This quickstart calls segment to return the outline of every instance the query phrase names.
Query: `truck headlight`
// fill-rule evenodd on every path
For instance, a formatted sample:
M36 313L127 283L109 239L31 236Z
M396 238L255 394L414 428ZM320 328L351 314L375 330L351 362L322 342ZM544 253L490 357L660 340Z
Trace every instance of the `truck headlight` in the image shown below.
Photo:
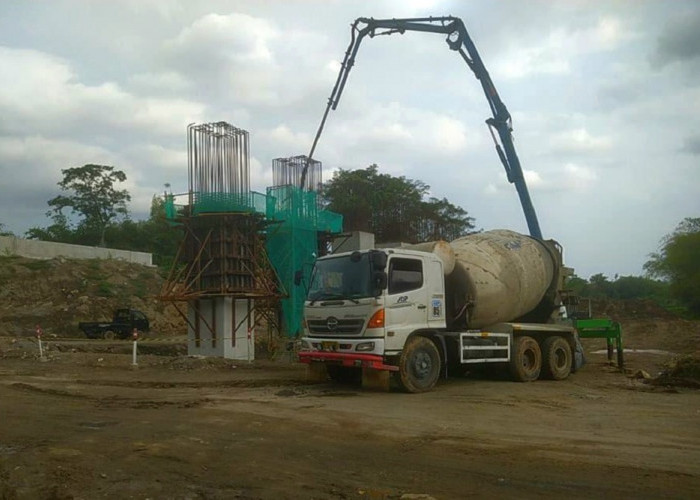
M355 350L358 351L373 351L375 347L375 342L365 342L357 344Z
M302 340L300 346L300 350L304 350L304 351L313 349L312 348L312 344L309 342L305 340Z

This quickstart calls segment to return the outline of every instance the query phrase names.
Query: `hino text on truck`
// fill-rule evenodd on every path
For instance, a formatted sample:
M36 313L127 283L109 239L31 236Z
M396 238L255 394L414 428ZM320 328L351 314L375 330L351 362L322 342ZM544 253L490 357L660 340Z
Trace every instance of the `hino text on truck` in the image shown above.
M583 355L576 329L562 317L564 280L571 271L562 264L562 247L555 241L543 239L513 143L510 116L461 20L453 17L378 20L359 17L352 26L352 39L308 157L312 157L330 109L335 109L363 37L416 31L446 34L449 48L458 51L481 84L493 115L486 121L509 180L516 186L531 236L501 229L465 236L449 243L442 241L332 254L319 258L314 265L304 309L304 334L299 359L308 364L311 372L327 374L336 381L362 377L363 383L387 385L392 378L406 392L422 392L432 389L440 377L474 363L493 363L508 367L514 379L525 382L544 377L561 381L583 364Z

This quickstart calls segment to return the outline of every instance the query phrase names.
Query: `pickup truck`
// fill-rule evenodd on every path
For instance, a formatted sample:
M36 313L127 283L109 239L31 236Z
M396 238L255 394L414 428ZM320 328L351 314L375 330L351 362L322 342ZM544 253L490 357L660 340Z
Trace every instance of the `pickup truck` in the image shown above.
M112 322L82 322L78 324L78 328L84 333L86 337L91 339L102 338L109 340L117 338L122 339L130 338L135 327L141 333L149 330L149 321L143 312L137 310L124 308L126 309L117 309L114 313Z

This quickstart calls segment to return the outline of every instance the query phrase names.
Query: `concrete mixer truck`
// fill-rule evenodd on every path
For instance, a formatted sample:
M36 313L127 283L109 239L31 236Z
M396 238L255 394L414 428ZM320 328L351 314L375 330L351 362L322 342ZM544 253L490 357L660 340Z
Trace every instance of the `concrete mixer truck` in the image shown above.
M443 241L406 246L331 254L317 259L312 272L304 309L304 336L301 341L300 361L308 364L311 375L340 381L361 378L364 385L389 387L393 383L406 392L422 392L432 389L440 377L461 371L471 364L493 364L508 369L515 380L527 382L542 378L562 380L582 365L583 357L575 328L562 318L563 308L562 294L564 278L571 271L562 265L562 248L553 240L541 240L504 229L470 235L448 243Z

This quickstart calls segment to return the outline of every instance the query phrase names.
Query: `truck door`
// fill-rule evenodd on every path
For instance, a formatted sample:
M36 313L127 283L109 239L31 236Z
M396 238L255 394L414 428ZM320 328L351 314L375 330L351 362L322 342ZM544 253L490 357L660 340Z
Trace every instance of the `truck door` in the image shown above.
M412 332L418 329L427 327L428 307L427 289L424 277L423 261L419 258L403 257L397 257L390 258L389 265L387 300L385 305L386 317L385 323L388 334L394 333L395 337L404 339Z

